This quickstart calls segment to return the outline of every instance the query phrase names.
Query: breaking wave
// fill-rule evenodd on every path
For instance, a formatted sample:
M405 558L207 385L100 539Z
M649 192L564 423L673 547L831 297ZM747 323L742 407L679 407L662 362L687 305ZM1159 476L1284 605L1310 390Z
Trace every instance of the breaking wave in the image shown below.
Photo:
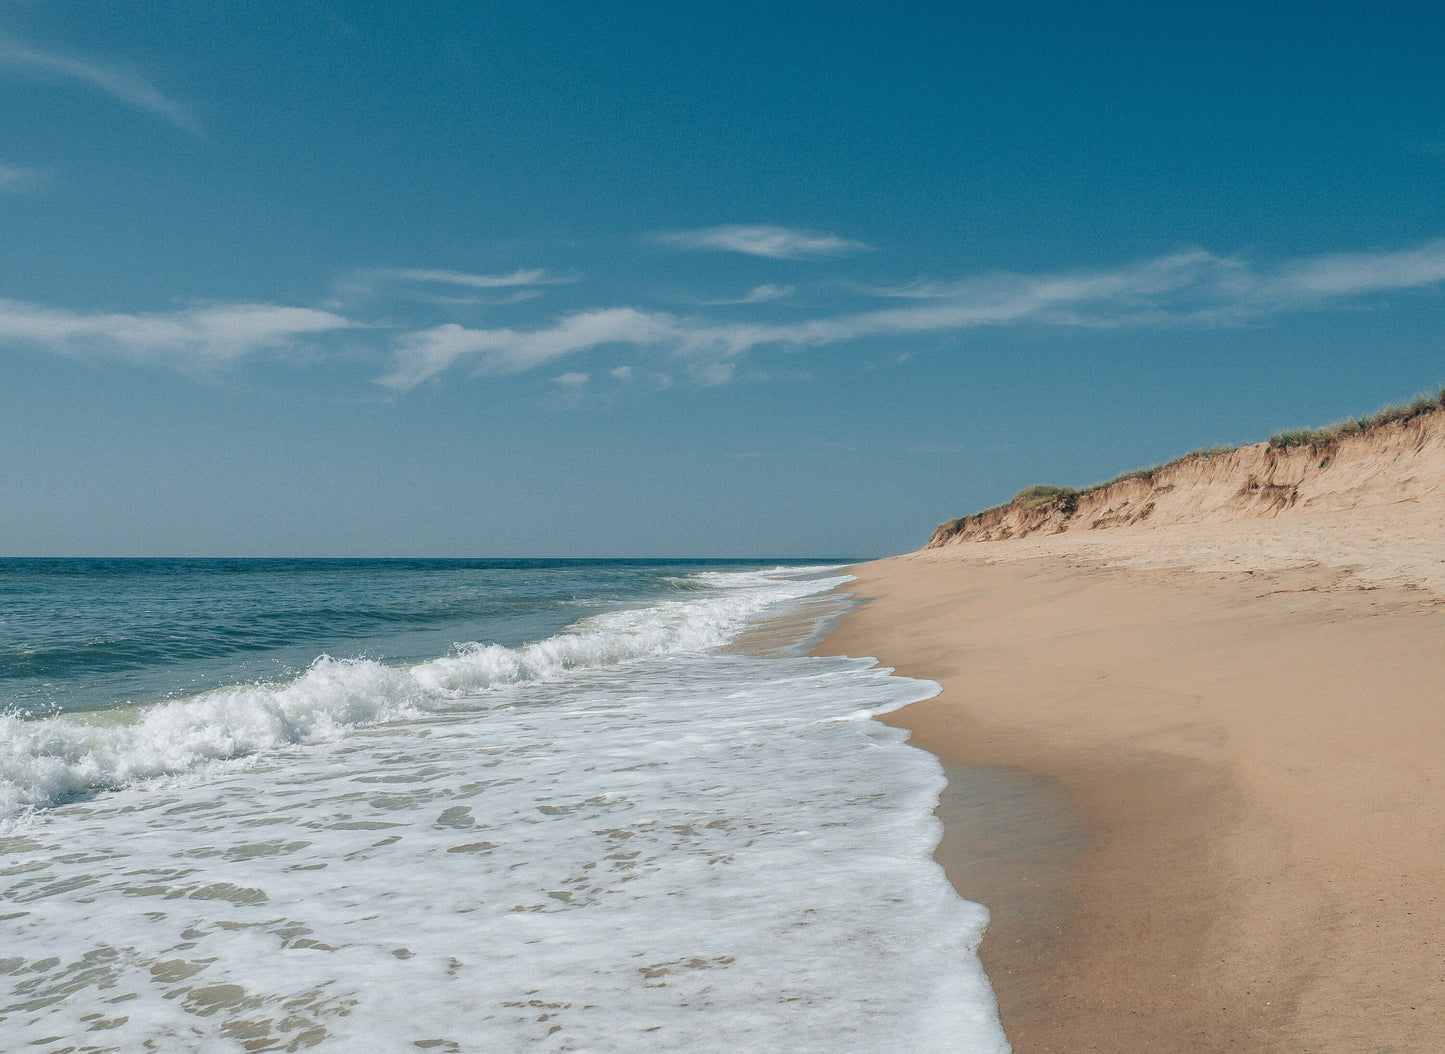
M356 727L419 716L454 700L525 682L559 682L579 672L650 657L706 651L727 643L750 620L769 607L830 590L847 579L781 568L757 572L705 572L692 577L700 591L676 600L589 617L548 638L513 648L483 643L458 644L448 654L405 668L361 658L339 659L321 654L302 673L283 681L238 685L146 706L35 718L14 714L0 715L0 824L8 825L35 811L147 779L196 771L208 764L281 747L334 738Z

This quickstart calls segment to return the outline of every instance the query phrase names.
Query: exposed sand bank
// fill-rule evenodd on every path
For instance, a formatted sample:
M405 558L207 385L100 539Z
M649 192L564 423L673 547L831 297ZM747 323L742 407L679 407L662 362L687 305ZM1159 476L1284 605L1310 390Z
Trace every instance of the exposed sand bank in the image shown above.
M1445 1036L1445 519L1445 493L1418 487L1409 501L1355 508L1293 509L1285 516L1031 535L1006 542L956 544L858 567L857 595L868 600L817 650L877 657L901 673L940 680L944 694L891 716L954 770L941 810L947 832L938 854L962 894L990 905L995 917L981 951L999 997L1005 1027L1020 1054L1042 1051L1439 1051Z
M1287 513L1340 511L1426 499L1445 491L1445 392L1436 397L1422 398L1409 406L1382 411L1363 426L1353 422L1317 432L1293 433L1273 440L1228 450L1195 452L1163 466L1129 473L1113 482L1077 491L1054 487L1030 487L1006 504L940 525L927 548L1065 532L1075 533L1145 523L1155 526L1236 522Z

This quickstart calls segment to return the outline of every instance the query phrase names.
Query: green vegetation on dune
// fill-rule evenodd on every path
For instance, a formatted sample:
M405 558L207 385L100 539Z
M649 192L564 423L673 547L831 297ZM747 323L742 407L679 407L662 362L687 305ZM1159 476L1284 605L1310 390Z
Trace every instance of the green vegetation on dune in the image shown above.
M1013 500L1011 504L1021 504L1024 509L1032 508L1075 493L1073 489L1069 488L1045 485L1036 485L1023 489Z
M1070 512L1079 492L1071 488L1043 485L1033 485L1022 490L1009 502L998 505L974 514L945 522L939 529L954 533L961 529L971 520L1018 505L1027 510L1058 501L1068 502Z
M1163 463L1144 468L1127 471L1109 480L1091 485L1077 492L1080 496L1090 494L1127 480L1138 479L1148 482L1162 471L1191 460L1212 458L1230 453L1240 448L1232 445L1217 445L1194 450Z
M1273 449L1284 450L1295 446L1308 445L1316 449L1331 446L1342 438L1394 423L1407 421L1445 407L1445 386L1435 395L1422 395L1408 403L1385 408L1371 415L1358 419L1350 418L1324 428L1288 431L1271 436L1269 443Z

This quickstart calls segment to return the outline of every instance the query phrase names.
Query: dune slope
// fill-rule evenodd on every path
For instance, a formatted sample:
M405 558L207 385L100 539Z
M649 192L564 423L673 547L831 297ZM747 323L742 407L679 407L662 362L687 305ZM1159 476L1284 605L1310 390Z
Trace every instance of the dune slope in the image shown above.
M1269 517L1305 511L1336 511L1416 500L1445 492L1445 406L1407 417L1388 420L1369 428L1308 437L1293 442L1273 440L1218 453L1192 454L1161 468L1129 475L1106 485L1081 492L1047 493L1058 488L1029 488L1008 504L940 525L925 548L1140 524L1164 525Z

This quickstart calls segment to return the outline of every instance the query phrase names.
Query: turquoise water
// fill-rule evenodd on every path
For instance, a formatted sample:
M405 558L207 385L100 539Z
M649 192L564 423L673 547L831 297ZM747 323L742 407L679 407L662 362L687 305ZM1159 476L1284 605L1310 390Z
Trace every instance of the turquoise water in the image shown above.
M297 673L322 653L339 658L366 657L389 663L416 662L442 654L458 642L481 641L510 646L547 637L587 614L638 604L699 587L688 575L710 570L741 570L773 565L734 561L352 560L0 559L0 710L81 710L147 702L238 682Z
M943 781L937 762L870 717L937 691L858 659L808 657L801 646L765 656L736 653L729 642L775 614L819 626L839 610L829 593L847 581L838 566L667 562L402 561L0 561L0 1046L33 1050L187 1050L1006 1051L976 947L987 912L957 897L929 855L939 831L931 812Z

